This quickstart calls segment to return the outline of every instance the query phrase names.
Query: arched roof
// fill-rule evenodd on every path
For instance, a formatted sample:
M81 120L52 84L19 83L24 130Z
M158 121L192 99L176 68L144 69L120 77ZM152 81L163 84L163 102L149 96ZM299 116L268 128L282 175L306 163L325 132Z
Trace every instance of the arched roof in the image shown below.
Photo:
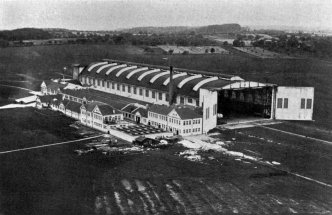
M105 62L100 62L91 64L82 71L80 75L83 75L94 78L132 85L160 91L168 92L168 87L170 79L169 70L150 67L123 63L114 63L110 62L106 65ZM173 81L174 93L185 96L199 98L199 89L203 87L206 88L221 88L235 82L230 80L223 79L219 79L218 76L207 76L199 74L192 74L185 72L177 72L175 71L173 75Z

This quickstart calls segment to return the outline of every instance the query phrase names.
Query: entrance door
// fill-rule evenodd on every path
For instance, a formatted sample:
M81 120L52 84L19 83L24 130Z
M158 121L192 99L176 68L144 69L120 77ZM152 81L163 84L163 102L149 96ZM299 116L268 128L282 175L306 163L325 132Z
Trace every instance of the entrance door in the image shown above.
M138 125L140 122L140 117L138 116L136 116L136 121Z
M278 86L276 93L276 98L274 104L275 115L275 119L286 120L312 120L313 118L314 91L314 87L288 87Z

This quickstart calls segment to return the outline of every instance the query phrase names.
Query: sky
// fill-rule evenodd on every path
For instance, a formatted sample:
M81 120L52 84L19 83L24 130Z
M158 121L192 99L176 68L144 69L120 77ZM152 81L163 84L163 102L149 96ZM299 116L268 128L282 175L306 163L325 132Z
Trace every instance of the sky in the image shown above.
M318 29L332 29L332 0L0 0L0 29L13 29L25 27L48 28L61 28L81 30L112 30L126 28L146 26L198 26L229 23L238 23L242 26L287 26Z

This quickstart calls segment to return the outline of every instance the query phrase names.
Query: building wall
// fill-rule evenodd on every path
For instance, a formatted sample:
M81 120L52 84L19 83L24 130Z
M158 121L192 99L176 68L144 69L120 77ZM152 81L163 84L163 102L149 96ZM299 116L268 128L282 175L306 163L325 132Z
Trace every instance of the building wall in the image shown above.
M203 124L202 128L204 134L205 133L212 129L216 127L217 123L217 103L218 95L217 91L212 91L205 89L200 89L200 99L199 97L200 104L203 108Z
M90 77L81 76L80 79L83 84L90 84L94 85L95 89L105 92L134 99L146 102L153 103L168 105L168 93L152 89L125 84L97 79ZM196 106L197 99L189 97L183 96L178 95L175 100L176 104L182 104ZM184 103L181 103L181 96L184 100ZM161 93L161 100L159 97L159 93ZM128 87L130 87L130 92L128 91ZM154 99L152 94L155 93ZM140 90L142 90L142 94L140 94ZM148 95L147 97L146 91L148 91ZM134 89L134 88L136 88L136 94Z
M312 120L313 115L314 95L314 87L278 87L276 92L275 113L275 119L292 120Z
M168 115L164 115L156 113L149 111L148 114L148 122L149 122L151 126L163 129L167 131L172 131L176 135L178 130L178 134L184 136L201 134L202 132L202 118L193 119L189 119L183 120L175 115L171 113Z

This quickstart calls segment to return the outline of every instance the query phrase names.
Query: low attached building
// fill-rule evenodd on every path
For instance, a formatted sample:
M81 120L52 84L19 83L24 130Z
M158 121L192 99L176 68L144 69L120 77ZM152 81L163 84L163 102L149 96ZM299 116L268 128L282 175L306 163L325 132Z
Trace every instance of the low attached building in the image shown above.
M203 130L203 123L202 125L203 119L202 108L195 108L191 106L176 106L156 105L152 105L148 110L148 124L165 130L173 132L174 134L186 136L191 135L201 134Z
M75 119L80 120L80 108L82 104L77 102L69 101L65 108L65 115L66 115L70 117Z
M45 95L37 96L36 101L36 107L39 108L45 108L52 107L52 104L54 104L54 101L61 101L61 98L62 96L58 94L59 95Z
M108 105L98 102L93 102L86 104L82 104L80 108L80 114L81 112L80 119L81 123L85 125L102 131L107 132L109 127L111 127L121 120L123 120L123 115L112 107Z

